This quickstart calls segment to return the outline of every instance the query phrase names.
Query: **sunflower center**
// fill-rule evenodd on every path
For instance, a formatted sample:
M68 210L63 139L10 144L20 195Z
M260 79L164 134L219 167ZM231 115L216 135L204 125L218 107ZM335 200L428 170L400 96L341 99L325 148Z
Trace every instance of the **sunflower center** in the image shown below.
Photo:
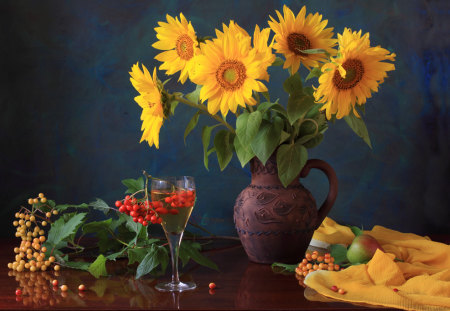
M176 49L177 53L181 59L188 60L192 58L194 54L194 50L193 46L194 42L193 41L188 35L184 34L180 36L179 36L176 42Z
M346 71L346 77L343 79L338 70L335 71L333 78L333 84L339 89L345 90L350 89L357 85L362 78L364 74L364 67L361 61L357 59L349 59L344 62L343 67Z
M310 49L311 47L311 43L305 35L298 33L292 33L288 35L287 40L289 49L297 55L307 56L309 55L301 52L303 50Z
M240 88L243 84L246 78L246 69L242 62L234 60L227 60L222 62L216 72L216 79L220 86L226 90L232 91Z

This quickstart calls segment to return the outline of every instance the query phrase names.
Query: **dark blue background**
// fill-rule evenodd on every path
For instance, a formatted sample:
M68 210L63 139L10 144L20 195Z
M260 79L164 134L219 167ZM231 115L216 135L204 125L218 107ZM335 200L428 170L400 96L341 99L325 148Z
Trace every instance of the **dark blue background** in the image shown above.
M1 161L0 165L1 183L1 235L11 235L13 212L30 197L43 192L60 203L75 203L88 202L99 196L111 204L123 196L122 178L139 177L143 168L155 175L194 175L197 182L199 200L192 218L216 234L235 234L232 219L234 200L250 180L248 167L242 169L235 157L225 172L220 172L216 160L212 158L209 171L204 170L200 137L201 125L212 124L205 116L183 146L184 128L195 111L180 105L174 118L164 124L160 137L160 150L150 149L146 143L139 144L141 110L133 100L136 93L129 81L129 68L139 60L150 69L159 64L152 58L159 52L150 46L156 40L154 28L167 12L174 17L181 11L190 20L199 35L214 35L214 29L233 19L248 31L253 32L255 23L266 28L269 14L273 16L286 2L296 14L304 4L309 12L320 12L339 33L347 26L370 34L372 45L380 45L397 53L396 68L366 106L366 121L373 143L372 151L341 121L331 125L322 144L310 152L310 156L325 160L333 166L339 178L340 186L338 198L330 216L341 222L370 228L376 224L418 234L435 233L449 233L449 193L450 157L448 84L450 39L449 32L449 1L378 0L354 1L214 1L208 0L186 1L13 1L0 2L0 42ZM320 202L325 197L327 188L326 178L316 171L304 181ZM280 83L288 74L278 68L271 71L272 77L269 87L273 97L286 101ZM188 92L195 87L191 84L181 86L171 82L168 89Z

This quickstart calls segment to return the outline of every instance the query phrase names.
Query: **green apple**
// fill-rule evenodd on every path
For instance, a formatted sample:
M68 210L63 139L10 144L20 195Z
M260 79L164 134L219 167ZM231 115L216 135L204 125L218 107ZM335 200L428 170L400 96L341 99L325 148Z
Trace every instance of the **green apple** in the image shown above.
M347 258L351 264L356 265L354 264L359 264L366 263L372 258L377 249L384 251L383 249L376 239L371 236L366 234L362 234L354 238L354 239L347 251Z

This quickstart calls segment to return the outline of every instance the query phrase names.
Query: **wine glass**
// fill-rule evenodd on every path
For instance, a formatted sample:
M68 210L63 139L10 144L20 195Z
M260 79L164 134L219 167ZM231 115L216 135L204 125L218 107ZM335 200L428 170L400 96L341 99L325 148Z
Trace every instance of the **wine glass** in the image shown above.
M196 284L192 282L180 283L178 272L178 263L179 249L185 228L194 206L196 194L194 178L189 176L182 176L178 177L167 177L160 179L152 178L151 187L151 193L152 203L156 213L162 220L162 225L169 244L171 256L172 268L172 282L158 283L156 289L162 291L179 292L187 290L191 290L196 288Z

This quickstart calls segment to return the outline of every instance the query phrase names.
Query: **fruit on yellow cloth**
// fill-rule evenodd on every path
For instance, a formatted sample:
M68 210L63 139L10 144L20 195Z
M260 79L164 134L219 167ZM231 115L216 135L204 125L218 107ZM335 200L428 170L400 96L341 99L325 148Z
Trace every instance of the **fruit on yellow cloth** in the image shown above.
M371 236L366 234L362 234L354 238L354 239L347 252L347 258L351 264L359 264L366 263L372 258L375 253L377 249L384 251L383 249L376 239Z

